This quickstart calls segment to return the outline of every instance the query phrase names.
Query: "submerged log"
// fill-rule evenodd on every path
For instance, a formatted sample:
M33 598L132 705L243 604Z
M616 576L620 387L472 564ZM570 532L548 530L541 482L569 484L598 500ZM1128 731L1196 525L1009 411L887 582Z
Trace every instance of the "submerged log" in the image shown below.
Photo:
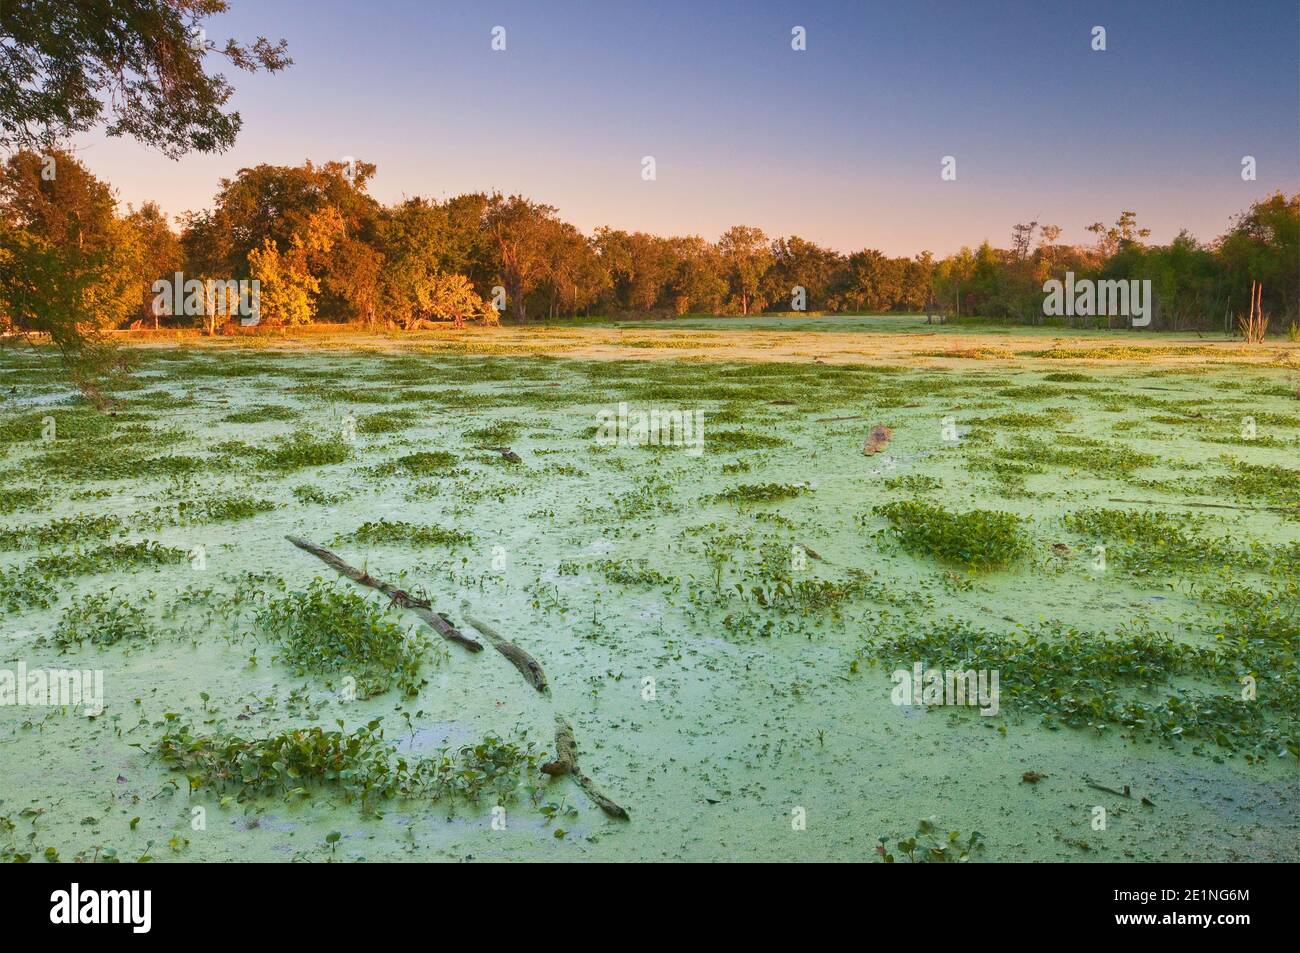
M544 673L539 663L527 652L504 638L496 629L472 616L462 605L462 614L467 622L481 633L495 649L511 662L537 691L545 693L548 687Z
M588 795L607 815L624 820L630 820L629 813L605 794L590 777L583 773L577 764L576 745L571 727L562 715L556 714L556 760L543 765L541 771L552 776L572 775L579 785Z
M412 595L352 566L334 553L309 541L289 534L286 539L297 547L314 555L343 575L362 585L375 589L387 595L394 604L411 610L445 639L461 645L471 651L478 652L482 650L482 644L460 632L444 617L434 611L430 602Z

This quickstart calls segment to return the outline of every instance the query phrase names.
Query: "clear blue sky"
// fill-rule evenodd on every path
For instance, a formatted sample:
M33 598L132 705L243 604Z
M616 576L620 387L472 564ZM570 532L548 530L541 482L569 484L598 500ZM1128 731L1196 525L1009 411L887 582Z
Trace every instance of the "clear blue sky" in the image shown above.
M756 224L775 236L796 234L845 250L871 246L892 254L947 253L987 238L1005 247L1012 223L1034 219L1064 226L1063 241L1084 242L1086 224L1132 208L1160 242L1186 227L1205 241L1224 231L1232 214L1273 190L1300 191L1300 6L1293 0L1066 2L1019 0L776 3L697 0L484 3L412 0L232 0L232 13L213 21L210 38L285 37L296 65L279 75L250 77L227 68L245 124L239 143L227 154L168 160L126 139L79 138L82 158L130 203L154 198L170 213L208 206L219 179L246 165L355 157L379 164L371 192L380 200L496 189L547 201L586 232L600 225L713 238L732 223ZM1248 153L1258 160L1258 182L1242 182L1239 162ZM939 180L943 155L957 157L957 181ZM1107 28L1107 52L1089 49L1094 25ZM794 25L807 27L807 52L790 49ZM658 180L641 181L643 155L656 157ZM506 27L507 51L490 50L490 30Z

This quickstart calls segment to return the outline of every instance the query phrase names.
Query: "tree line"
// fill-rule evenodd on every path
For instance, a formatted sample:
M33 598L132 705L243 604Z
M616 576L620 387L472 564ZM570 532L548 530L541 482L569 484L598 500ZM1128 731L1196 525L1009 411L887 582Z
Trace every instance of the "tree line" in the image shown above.
M797 236L770 238L756 227L736 225L712 242L700 236L661 236L604 227L587 236L560 217L557 208L517 195L469 193L441 201L416 196L387 206L367 194L376 166L360 161L253 166L221 181L210 208L170 223L154 203L119 210L113 191L67 150L18 151L0 167L0 309L7 322L35 330L49 329L73 312L99 329L207 323L211 315L174 315L153 289L159 279L258 280L261 288L260 324L274 328L333 321L414 329L439 321L525 321L585 315L928 312L1042 324L1043 281L1072 270L1079 278L1152 280L1158 304L1156 328L1214 329L1243 307L1252 281L1263 283L1265 312L1293 321L1300 305L1300 195L1275 194L1249 206L1217 240L1205 245L1184 232L1167 245L1150 245L1133 212L1124 211L1113 225L1092 224L1095 242L1084 246L1059 244L1060 227L1032 222L1013 225L1008 248L985 243L939 259L929 252L897 258L869 248L846 255Z

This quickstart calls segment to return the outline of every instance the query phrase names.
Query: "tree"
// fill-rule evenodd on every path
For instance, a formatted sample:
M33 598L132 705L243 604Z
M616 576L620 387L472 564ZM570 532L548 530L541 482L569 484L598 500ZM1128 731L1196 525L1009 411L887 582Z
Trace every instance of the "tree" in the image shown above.
M428 311L438 318L451 318L457 329L464 328L466 318L475 319L493 325L499 323L499 316L496 310L479 296L468 279L463 274L437 275L429 290Z
M211 16L228 11L226 0L5 0L0 5L0 146L47 149L69 136L105 123L109 136L129 135L176 158L190 151L223 152L233 144L241 125L239 113L222 111L234 91L223 75L204 71L206 54L216 52L240 70L276 72L290 65L284 39L275 44L260 36L249 46L228 39L222 46L207 39L202 25Z
M380 251L362 242L349 238L344 238L338 242L331 255L336 266L332 271L329 291L348 311L350 317L362 319L369 327L375 323L382 298L381 286L385 258Z
M270 326L293 326L309 323L315 315L314 295L320 290L319 281L311 275L306 266L306 246L301 236L294 236L287 253L281 253L275 241L267 238L262 247L249 253L248 264L252 279L259 282L259 323ZM210 311L208 329L210 334L215 329L211 322L213 315Z
M545 295L549 316L554 317L564 311L573 313L593 302L610 281L589 241L575 226L557 220L547 233L544 256L544 277L541 290Z
M77 328L112 328L121 325L142 303L136 295L140 249L131 227L116 217L116 203L111 189L88 171L70 152L54 149L46 157L27 150L14 154L0 169L0 216L14 229L25 233L33 241L23 244L29 252L41 248L75 248L79 255L55 255L45 259L45 268L61 261L77 268L77 275L68 275L70 286L80 287L81 278L88 274L92 280L74 296L65 296L65 302L82 301L86 309L67 333L75 335Z
M379 204L364 191L376 168L371 162L329 162L319 165L308 161L299 166L280 166L265 164L239 170L234 179L222 179L211 211L188 220L183 237L189 263L195 270L227 278L244 277L249 253L271 239L282 249L288 247L294 234L303 234L311 219L332 207L348 236L375 245L381 216ZM329 282L336 274L332 258L314 253L310 263L314 275Z
M836 271L845 265L844 259L837 253L795 236L775 240L772 244L772 263L766 274L764 282L764 297L769 301L790 301L793 288L797 286L806 289L806 310L826 310L831 283Z
M154 328L158 328L160 316L152 308L152 287L155 281L163 278L170 279L183 267L181 244L156 203L146 202L140 209L129 211L126 221L134 233L134 244L137 250L136 284L141 319L152 319Z
M676 268L668 286L674 314L681 315L689 311L715 313L720 310L729 286L723 275L723 267L716 247L699 236L670 239Z
M341 216L333 206L325 205L308 219L300 230L291 237L288 250L282 253L274 239L265 239L262 247L249 253L248 264L251 277L259 282L260 321L271 326L308 324L316 315L315 295L320 291L320 281L312 273L310 266L312 259L328 255L344 234L345 227Z
M1131 245L1141 244L1141 240L1150 235L1150 229L1138 228L1136 224L1136 213L1132 211L1123 211L1113 227L1109 228L1099 221L1087 226L1087 230L1098 236L1097 252L1103 260Z
M732 295L739 300L742 314L749 314L751 306L761 307L761 302L756 301L760 289L762 278L772 258L766 235L758 228L743 226L733 226L719 239L718 248L724 264Z
M102 255L84 250L73 244L57 244L12 226L0 215L0 326L7 324L21 334L46 334L58 352L72 380L97 404L103 403L94 381L114 363L115 358L96 328L85 326L84 317L92 311L91 297L102 266Z
M555 222L557 211L554 207L533 202L517 194L506 198L498 193L491 196L485 209L484 222L485 231L494 250L509 304L514 309L516 320L526 321L526 295L534 289L545 270L545 253L548 237Z
M1293 321L1300 312L1300 232L1300 193L1290 197L1278 192L1258 202L1236 218L1230 231L1219 239L1218 248L1230 285L1233 305L1239 310L1245 310L1251 282L1257 280L1264 285L1264 312Z

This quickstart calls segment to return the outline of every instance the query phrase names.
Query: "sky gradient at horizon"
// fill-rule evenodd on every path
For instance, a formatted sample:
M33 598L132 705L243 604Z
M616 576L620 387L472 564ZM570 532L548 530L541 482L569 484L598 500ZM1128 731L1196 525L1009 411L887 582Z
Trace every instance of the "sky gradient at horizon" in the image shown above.
M234 149L222 156L189 155L176 163L129 140L86 134L75 141L81 159L131 204L155 199L170 215L210 206L220 178L257 163L296 164L353 156L379 165L369 192L382 202L496 189L546 202L588 234L598 226L715 238L732 224L757 225L771 236L796 235L845 251L871 246L892 255L945 254L986 239L1005 248L1013 223L1032 220L1062 225L1064 243L1090 242L1085 226L1132 208L1158 243L1186 228L1203 241L1225 232L1233 215L1273 191L1300 192L1300 7L1288 0L1109 3L951 2L868 3L558 2L457 4L411 0L232 0L232 12L212 21L209 38L285 37L295 64L280 75L249 75L224 67L245 125ZM940 181L940 160L947 154L957 159L957 181ZM1257 158L1258 181L1241 181L1241 157ZM1107 52L1090 50L1092 26L1107 28ZM791 27L807 28L807 51L791 50ZM640 178L644 155L656 157L657 181ZM506 28L507 50L492 52L490 31Z

